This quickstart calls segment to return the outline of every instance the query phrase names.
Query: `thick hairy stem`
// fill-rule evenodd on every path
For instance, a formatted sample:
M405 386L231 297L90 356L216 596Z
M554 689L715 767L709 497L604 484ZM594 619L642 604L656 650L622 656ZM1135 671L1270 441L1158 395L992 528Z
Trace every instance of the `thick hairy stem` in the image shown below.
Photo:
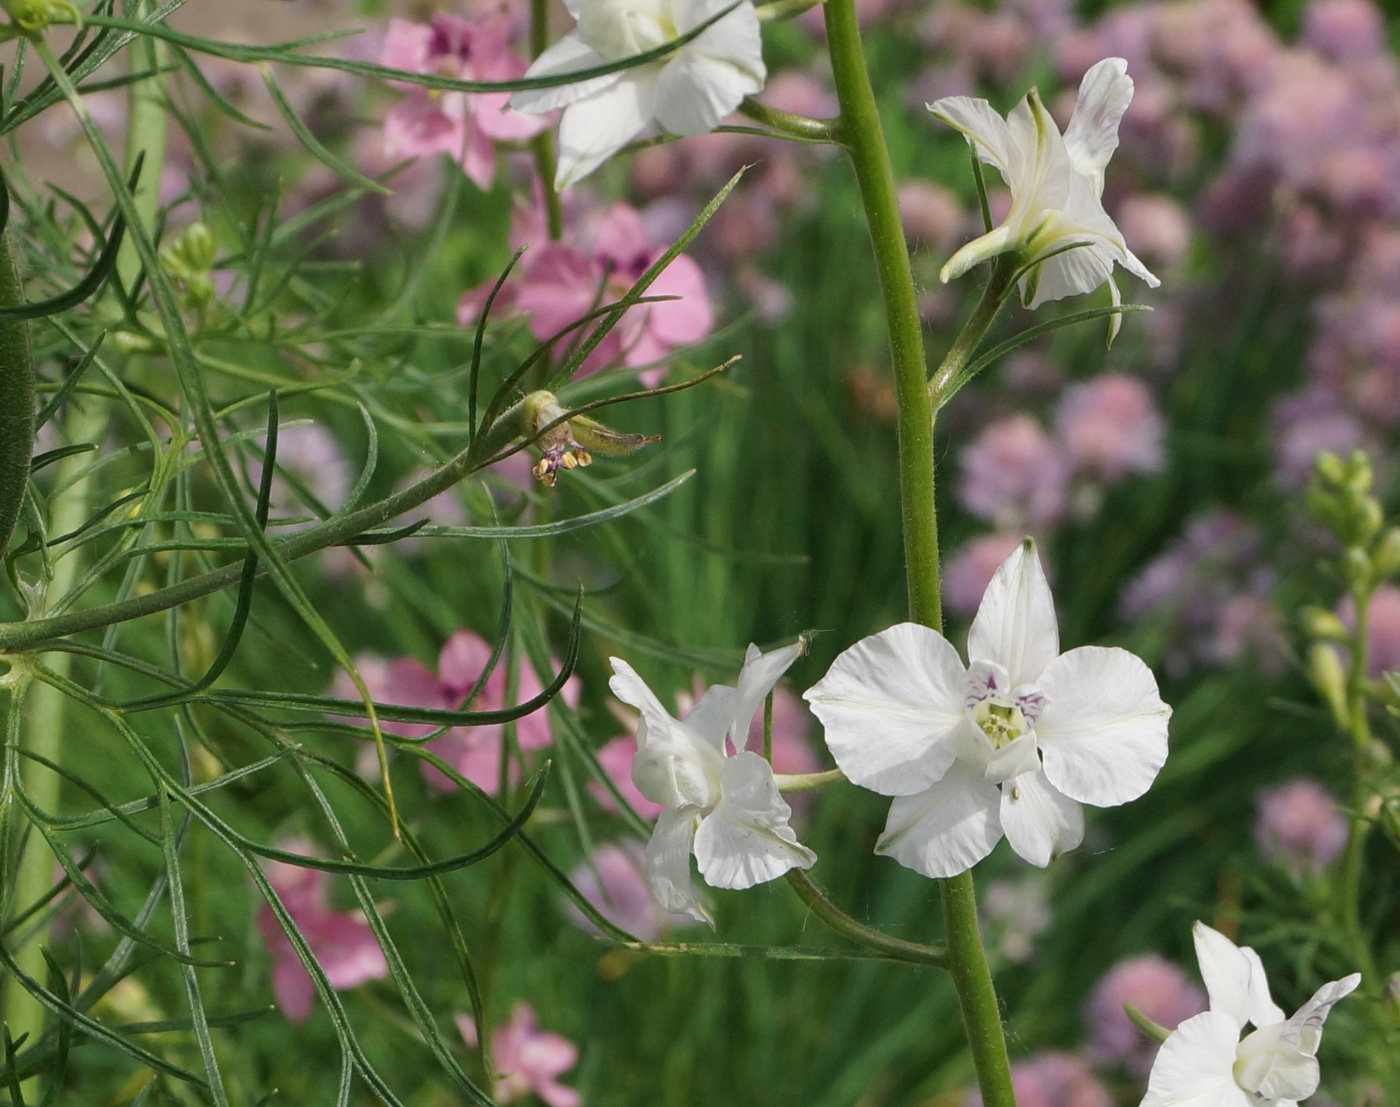
M928 386L915 293L908 252L898 213L893 175L860 42L853 0L826 0L825 13L834 80L841 109L840 134L854 166L871 235L888 324L898 406L899 466L910 619L941 630L939 553L934 497L933 407ZM977 926L975 894L970 872L940 882L947 939L946 966L955 984L985 1107L1014 1107L1015 1101L997 1000ZM980 334L966 336L973 346ZM996 314L991 310L982 331ZM961 354L965 362L970 346Z

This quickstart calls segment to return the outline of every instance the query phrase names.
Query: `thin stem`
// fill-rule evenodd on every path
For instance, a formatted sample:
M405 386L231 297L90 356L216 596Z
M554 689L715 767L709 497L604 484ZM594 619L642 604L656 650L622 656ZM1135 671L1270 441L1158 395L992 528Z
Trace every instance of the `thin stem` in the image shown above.
M752 98L746 98L740 105L739 111L750 118L784 135L808 141L836 143L840 141L840 120L817 119L775 109Z
M1369 663L1369 608L1371 588L1358 584L1352 590L1352 600L1356 615L1347 684L1348 714L1353 764L1352 813L1349 820L1347 840L1337 888L1337 908L1346 937L1364 977L1369 980L1375 979L1375 964L1360 922L1360 889L1365 845L1370 825L1364 809L1371 795L1366 779L1366 768L1372 737L1367 711L1366 676Z
M934 494L933 420L935 409L928 384L909 255L898 213L893 175L861 46L853 0L826 0L825 15L834 80L841 109L841 133L857 177L874 248L889 330L897 397L901 505L911 620L941 630L940 572ZM946 964L955 984L984 1105L988 1107L1014 1107L1015 1101L999 1010L977 924L975 893L970 871L940 882L947 942ZM965 364L999 309L1006 289L997 287L999 280L1009 285L1008 261L998 259L982 301L943 365L953 375Z
M774 779L780 793L815 791L845 779L845 775L838 768L826 771L804 774L775 774Z
M532 139L531 144L540 178L546 212L548 233L551 241L560 241L563 233L563 214L559 196L554 186L556 161L553 143L550 131L546 129ZM531 57L538 58L548 46L548 9L547 0L531 0Z
M792 869L786 875L787 882L813 913L836 932L869 949L906 962L936 967L951 971L944 949L905 941L888 936L851 918L834 905L811 881L802 870Z
M970 378L964 371L986 332L990 327L1007 299L1016 270L1014 255L1004 254L994 260L981 299L940 365L930 379L928 387L930 402L935 415Z
M149 72L154 75L131 86L128 95L128 122L125 147L126 171L131 172L138 158L144 156L142 175L132 192L143 228L152 228L158 203L166 140L166 91L162 72L168 47L157 37L142 35L129 46L128 66L131 72ZM143 267L132 236L128 235L119 249L116 271L123 288L133 292ZM144 20L155 5L147 0L132 17Z

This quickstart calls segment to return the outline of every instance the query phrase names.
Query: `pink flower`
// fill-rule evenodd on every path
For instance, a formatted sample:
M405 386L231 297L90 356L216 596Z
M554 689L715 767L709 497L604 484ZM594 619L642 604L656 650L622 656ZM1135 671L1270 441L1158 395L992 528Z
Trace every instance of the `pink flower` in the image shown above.
M909 238L941 255L950 253L962 242L965 232L966 214L956 195L943 186L920 180L914 180L901 185L897 196L900 215Z
M948 562L943 573L943 600L949 614L970 616L975 613L997 568L1019 545L1024 537L1018 533L988 535L975 538L964 544Z
M646 799L636 787L631 778L631 765L637 751L637 742L634 734L621 736L612 740L596 752L600 765L622 795L643 819L653 820L664 810L664 806ZM607 811L617 813L618 809L610 794L595 780L589 780L588 787L590 792Z
M1163 424L1146 386L1135 378L1109 373L1067 388L1056 413L1057 427L1068 454L1077 468L1108 484L1116 483L1130 472L1155 472L1164 465L1162 446Z
M588 249L553 241L525 255L518 280L512 283L511 298L516 310L530 313L530 333L538 340L545 341L597 307L617 301L666 250L650 243L638 213L627 204L617 203L600 219ZM630 368L664 361L674 347L699 342L711 329L714 317L703 274L692 258L678 255L647 289L647 295L677 298L632 308L583 364L580 375L587 375L619 359ZM465 327L474 324L484 301L483 289L469 291L458 305L458 322ZM642 380L650 387L664 375L664 367L643 373Z
M1368 675L1376 679L1384 672L1400 671L1400 589L1393 585L1387 584L1378 587L1373 594L1367 613L1368 649ZM1343 601L1338 610L1339 616L1349 629L1355 630L1355 609L1349 597Z
M686 916L669 914L661 910L652 897L645 875L645 851L642 843L633 838L603 845L594 850L591 863L580 863L570 875L570 880L583 896L607 919L643 942L655 942L666 929L695 924ZM565 912L575 924L592 933L599 932L571 902L565 901Z
M581 1097L577 1091L559 1083L556 1077L575 1066L579 1049L564 1036L539 1030L535 1013L526 1003L516 1004L508 1021L497 1026L492 1033L492 1060L499 1077L493 1090L494 1098L504 1104L514 1102L533 1094L551 1107L579 1107ZM454 1018L465 1042L474 1047L477 1042L475 1023L469 1015L459 1014Z
M1018 1107L1112 1107L1113 1099L1081 1058L1062 1052L1046 1052L1012 1065L1011 1071L1013 1090ZM972 1089L964 1101L965 1107L982 1107L981 1093Z
M538 133L548 124L547 118L523 115L506 107L511 94L446 92L408 85L408 96L390 109L385 120L385 151L391 156L425 157L447 153L482 190L489 188L494 177L496 158L494 142L526 139ZM524 75L526 63L509 51L510 21L505 14L472 21L438 12L427 25L391 19L380 60L386 66L426 74L473 80L510 80Z
M325 905L326 873L281 862L270 862L267 867L268 878L281 901L313 952L334 989L345 990L388 975L388 966L373 933L360 911L336 912ZM309 1016L315 995L315 986L269 906L261 902L255 919L272 961L272 985L278 1005L289 1020L300 1024ZM283 841L278 848L288 852L312 856L312 848L302 840Z
M1207 1009L1206 995L1191 982L1181 968L1154 953L1121 961L1103 977L1088 999L1083 1014L1092 1031L1088 1054L1099 1064L1120 1064L1135 1076L1146 1077L1158 1047L1133 1026L1122 1007L1125 1002L1131 1003L1150 1019L1171 1030L1186 1019Z
M1134 248L1139 257L1155 268L1171 269L1181 261L1190 245L1191 225L1189 216L1178 202L1165 194L1143 194L1131 196L1123 201L1118 210L1116 222L1125 239L1134 243Z
M961 478L957 487L958 499L969 512L1004 530L1033 530L1057 524L1068 506L1069 460L1055 442L1029 415L1019 414L988 425L960 454Z
M1273 414L1276 468L1273 479L1286 491L1295 492L1305 487L1312 475L1315 456L1324 450L1345 457L1355 448L1368 443L1360 421L1354 416L1340 409L1336 394L1326 387L1315 386L1283 398L1275 406Z
M1262 792L1256 797L1257 816L1254 835L1262 851L1275 863L1282 863L1297 876L1303 875L1320 876L1325 867L1341 853L1348 836L1347 822L1336 810L1330 797L1320 785L1311 779L1299 778Z
M1308 45L1338 62L1359 62L1371 59L1383 51L1385 38L1385 26L1379 9L1369 0L1314 0L1305 8L1303 19L1303 40Z

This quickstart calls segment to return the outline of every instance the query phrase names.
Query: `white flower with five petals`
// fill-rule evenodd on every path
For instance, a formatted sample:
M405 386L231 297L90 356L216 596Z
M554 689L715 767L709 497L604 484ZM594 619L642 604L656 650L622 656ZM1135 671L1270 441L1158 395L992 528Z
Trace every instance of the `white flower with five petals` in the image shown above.
M645 868L651 889L662 909L714 924L696 896L690 877L689 857L693 850L702 876L711 887L741 889L775 879L794 867L810 868L817 856L799 843L789 824L791 809L780 796L769 761L743 749L753 718L774 686L803 650L802 642L765 654L751 644L736 686L710 686L683 720L674 719L626 661L613 657L612 693L641 713L631 779L645 798L664 806L646 849Z
M945 283L981 262L1008 251L1020 252L1028 261L1045 258L1021 279L1022 297L1029 307L1096 289L1108 280L1114 305L1122 302L1111 272L1116 262L1155 288L1160 282L1129 249L1102 204L1104 170L1118 144L1118 125L1132 98L1134 87L1123 58L1106 58L1084 75L1069 125L1062 136L1034 87L1004 120L985 99L945 97L927 107L937 117L963 133L981 161L997 168L1011 191L1012 205L1003 224L958 250L939 273ZM1114 314L1111 326L1115 334L1121 315Z
M964 667L954 647L938 632L914 623L899 624L859 642L838 656L824 678L804 694L825 728L827 743L841 771L858 785L895 798L876 851L935 879L957 875L988 855L1004 834L1021 857L1040 867L1081 842L1084 826L1081 804L1114 807L1146 792L1166 758L1169 707L1161 701L1153 674L1137 656L1118 648L1082 647L1060 654L1053 601L1032 540L1028 539L996 570L967 637L970 663Z
M750 0L746 0L675 51L661 59L610 74L554 87L514 93L509 106L530 115L564 107L559 134L559 159L554 187L561 189L583 179L653 122L671 134L686 136L710 132L749 95L762 91L766 77L757 15ZM563 0L578 27L542 53L528 69L526 77L556 76L593 68L652 50L695 29L728 8L734 0Z
M1316 1057L1324 1023L1332 1006L1359 986L1360 973L1325 984L1289 1019L1272 999L1261 961L1253 948L1239 947L1217 931L1197 921L1193 933L1201 973L1210 998L1210 1010L1183 1021L1165 1040L1154 1062L1142 1107L1292 1107L1315 1092L1319 1083L1319 1066ZM1247 1023L1257 1028L1241 1040L1240 1034Z

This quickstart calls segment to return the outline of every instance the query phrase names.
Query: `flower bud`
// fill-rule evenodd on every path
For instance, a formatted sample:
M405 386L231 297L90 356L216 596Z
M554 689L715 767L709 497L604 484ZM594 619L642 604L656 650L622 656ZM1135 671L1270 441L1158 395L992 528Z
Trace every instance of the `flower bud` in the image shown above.
M1300 613L1299 620L1304 632L1309 638L1333 641L1346 641L1351 638L1351 633L1339 617L1332 612L1317 606L1304 607Z
M1314 457L1314 468L1317 475L1323 482L1335 486L1341 485L1346 479L1346 466L1337 455L1327 451L1321 451Z
M1364 495L1370 491L1373 483L1373 472L1369 457L1363 450L1357 449L1352 452L1346 464L1346 484L1351 488Z
M1380 504L1374 497L1367 496L1362 498L1356 506L1352 516L1357 540L1361 542L1368 542L1379 533L1384 525L1384 514Z
M1372 572L1372 567L1370 559L1362 549L1356 546L1348 546L1339 562L1339 571L1344 581L1351 585L1363 585L1369 582Z
M1330 644L1320 642L1312 644L1307 653L1307 668L1308 676L1315 689L1329 706L1339 727L1345 730L1349 723L1349 713L1346 694L1346 678L1338 649Z
M1372 565L1378 579L1385 579L1400 571L1400 527L1391 526L1381 535L1372 555Z

